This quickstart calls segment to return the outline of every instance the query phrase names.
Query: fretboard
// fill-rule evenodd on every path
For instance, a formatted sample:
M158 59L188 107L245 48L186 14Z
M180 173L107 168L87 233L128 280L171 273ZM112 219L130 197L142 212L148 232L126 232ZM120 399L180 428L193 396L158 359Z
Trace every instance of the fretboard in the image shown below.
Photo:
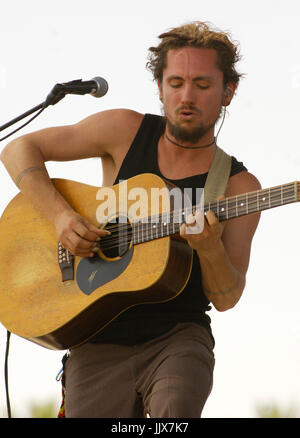
M204 215L209 210L213 211L220 222L247 215L260 212L269 209L285 205L299 201L300 182L295 181L287 184L259 190L231 197L205 204L204 207ZM136 244L179 233L180 228L188 214L195 212L196 207L194 206L187 210L180 210L149 217L146 221L141 221L133 223L132 230L133 243Z

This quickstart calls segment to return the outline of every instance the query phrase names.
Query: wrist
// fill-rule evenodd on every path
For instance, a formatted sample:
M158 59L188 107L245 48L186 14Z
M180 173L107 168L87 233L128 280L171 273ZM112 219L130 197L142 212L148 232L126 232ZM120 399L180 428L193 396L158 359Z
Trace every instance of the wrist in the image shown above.
M208 262L216 263L219 259L224 259L225 251L225 249L223 243L221 239L218 239L214 244L213 246L209 247L196 249L198 255L200 259L204 261L205 260Z
M60 222L66 218L71 215L77 214L70 205L66 202L64 198L61 198L60 200L56 202L55 208L53 210L52 215L50 219L55 226L56 226L58 222Z

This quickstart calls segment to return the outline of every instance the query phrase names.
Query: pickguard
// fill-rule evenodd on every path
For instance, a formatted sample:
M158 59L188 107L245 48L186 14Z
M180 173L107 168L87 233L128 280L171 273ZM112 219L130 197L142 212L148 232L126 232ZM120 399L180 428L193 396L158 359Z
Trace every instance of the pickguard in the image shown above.
M79 287L84 294L89 295L99 287L107 283L116 278L124 272L128 266L132 258L134 245L120 258L115 260L107 260L102 258L97 254L92 258L82 258L78 265L76 273L76 280Z

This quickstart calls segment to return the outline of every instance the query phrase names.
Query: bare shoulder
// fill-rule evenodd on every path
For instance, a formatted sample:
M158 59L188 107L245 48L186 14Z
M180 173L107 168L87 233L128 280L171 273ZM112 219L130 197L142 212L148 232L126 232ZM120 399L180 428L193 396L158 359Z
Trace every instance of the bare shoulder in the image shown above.
M88 123L106 125L110 128L125 128L130 129L131 127L135 128L141 121L144 116L144 114L128 109L110 109L112 110L107 110L96 113L90 116L78 123L78 126Z
M253 191L261 189L261 185L257 177L247 171L242 171L230 177L228 183L225 195L227 197L236 195Z
M131 143L143 119L144 115L135 111L127 109L113 109L104 111L94 114L83 120L76 125L77 130L90 138L90 141L95 144L101 146L101 154L109 154L114 150L120 147L123 147Z

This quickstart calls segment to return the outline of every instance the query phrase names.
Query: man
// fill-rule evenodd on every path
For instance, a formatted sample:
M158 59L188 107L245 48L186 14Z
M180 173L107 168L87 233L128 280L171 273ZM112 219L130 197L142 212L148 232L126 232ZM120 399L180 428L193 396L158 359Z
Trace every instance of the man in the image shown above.
M212 30L204 23L196 22L172 30L160 36L161 44L150 49L149 67L157 82L161 100L164 106L165 118L124 110L105 111L91 116L75 125L48 129L26 135L11 142L0 155L12 178L37 209L41 210L56 227L58 240L75 256L92 257L98 248L98 242L105 234L74 211L52 185L45 166L46 161L62 161L101 156L103 169L103 185L108 186L139 173L148 172L156 173L182 187L203 187L216 150L214 130L222 109L230 104L237 88L240 76L234 68L239 58L237 50L227 34ZM181 227L180 234L194 250L193 266L191 276L184 290L174 299L166 303L136 306L123 313L91 340L71 351L65 367L66 387L66 417L144 417L147 413L152 417L199 417L212 387L214 360L213 350L214 342L207 313L211 302L219 312L232 308L239 300L243 292L249 261L251 244L259 219L257 214L246 216L221 224L211 210L205 215L203 232L188 234L187 225ZM259 181L234 157L225 197L260 189ZM198 219L197 215L189 218L189 225Z

